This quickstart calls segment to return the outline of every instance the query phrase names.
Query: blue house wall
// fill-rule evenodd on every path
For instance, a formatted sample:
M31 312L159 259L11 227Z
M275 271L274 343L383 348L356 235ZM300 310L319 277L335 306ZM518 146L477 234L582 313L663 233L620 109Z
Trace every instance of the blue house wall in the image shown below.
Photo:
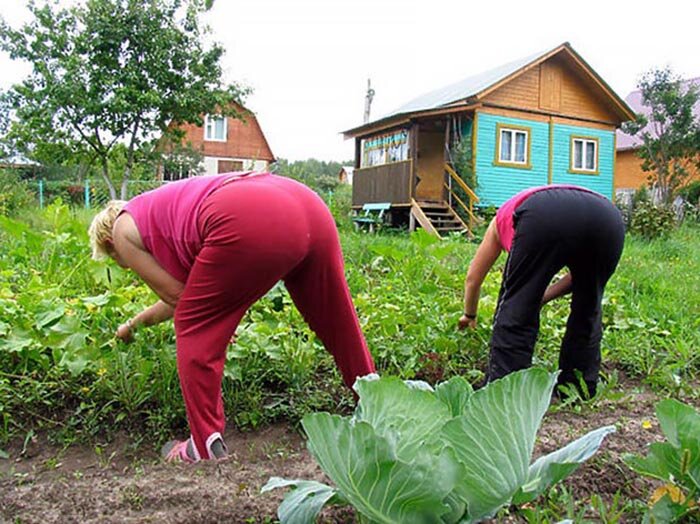
M474 149L475 154L474 163L477 180L477 194L480 199L480 206L499 206L521 190L550 183L550 124L546 122L507 117L485 113L478 113L476 117ZM611 198L613 193L614 132L579 126L552 124L551 134L552 150L551 183L579 185L591 189ZM514 167L497 165L497 136L498 124L508 125L529 129L529 165L525 167ZM571 136L598 139L598 174L579 174L570 172Z
M613 167L615 155L614 144L614 132L605 130L576 126L554 124L553 128L552 183L559 184L568 184L582 186L595 191L611 199L613 195ZM571 136L586 138L592 138L598 140L598 174L586 174L574 173L570 172L571 158Z

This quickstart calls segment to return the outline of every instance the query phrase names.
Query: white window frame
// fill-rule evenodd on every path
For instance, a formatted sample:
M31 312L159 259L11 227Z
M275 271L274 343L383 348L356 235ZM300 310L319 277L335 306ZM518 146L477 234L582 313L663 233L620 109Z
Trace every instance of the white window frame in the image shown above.
M529 130L516 128L507 127L499 127L498 142L498 151L497 162L504 164L512 164L520 166L527 166L529 162ZM519 134L525 136L523 161L516 160L516 136ZM509 133L511 136L510 149L508 152L508 158L504 159L502 154L503 152L503 137L504 133Z
M572 137L571 144L571 171L589 173L598 173L598 140L592 138L576 137ZM588 144L593 144L594 149L593 162L593 168L586 166L587 157L586 153ZM576 166L576 158L575 151L577 142L582 143L581 156L581 166Z
M227 138L227 119L225 116L217 115L206 115L204 125L204 141L222 142L226 142ZM216 120L223 120L223 138L218 138L214 136L216 125Z

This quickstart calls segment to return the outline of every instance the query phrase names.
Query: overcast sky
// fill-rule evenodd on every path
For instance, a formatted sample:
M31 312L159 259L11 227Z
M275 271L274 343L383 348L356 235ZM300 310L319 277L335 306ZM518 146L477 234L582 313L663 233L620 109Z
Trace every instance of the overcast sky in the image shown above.
M497 66L551 48L567 40L621 97L634 89L641 74L653 68L668 66L683 77L700 77L700 3L677 0L651 1L590 0L580 3L557 0L546 1L356 0L216 0L212 11L206 17L215 39L225 46L224 69L227 81L240 81L254 89L246 105L255 112L275 156L295 160L310 158L344 161L353 158L353 141L344 141L340 132L361 124L368 77L376 93L372 107L372 120L421 94ZM0 13L14 27L29 17L23 0L0 0ZM28 70L0 53L0 88L21 79Z

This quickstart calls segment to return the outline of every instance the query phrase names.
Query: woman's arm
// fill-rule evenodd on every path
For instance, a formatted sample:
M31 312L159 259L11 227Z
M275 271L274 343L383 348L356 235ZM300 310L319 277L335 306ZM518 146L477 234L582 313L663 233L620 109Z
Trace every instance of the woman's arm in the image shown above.
M184 288L184 284L173 277L166 271L144 247L140 235L133 219L128 213L123 213L116 221L113 228L113 246L116 256L114 257L118 263L135 271L158 296L165 303L174 308Z
M570 272L551 285L546 289L542 299L542 304L545 304L570 292L572 285L572 276Z
M149 326L157 324L173 317L174 307L160 300L144 310L122 324L117 328L116 336L126 342L131 341L135 330L140 326Z
M476 252L474 257L471 262L465 279L464 294L464 314L460 319L458 325L461 330L467 327L475 327L477 310L481 286L488 272L498 258L502 249L500 243L496 226L495 217L489 225L483 239Z

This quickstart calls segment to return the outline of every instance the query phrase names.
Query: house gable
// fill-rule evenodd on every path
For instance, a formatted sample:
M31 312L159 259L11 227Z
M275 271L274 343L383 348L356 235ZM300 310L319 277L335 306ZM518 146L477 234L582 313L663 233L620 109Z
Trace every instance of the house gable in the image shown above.
M204 139L204 127L193 124L186 124L180 126L185 133L183 143L190 143L205 156L210 157L261 160L269 162L275 160L272 152L256 118L251 112L245 110L241 113L243 119L227 117L227 136L225 141L212 141Z
M585 121L604 122L616 127L621 121L619 114L612 106L609 96L589 74L585 71L568 55L560 53L540 63L536 64L485 95L481 100L485 105L541 112Z

